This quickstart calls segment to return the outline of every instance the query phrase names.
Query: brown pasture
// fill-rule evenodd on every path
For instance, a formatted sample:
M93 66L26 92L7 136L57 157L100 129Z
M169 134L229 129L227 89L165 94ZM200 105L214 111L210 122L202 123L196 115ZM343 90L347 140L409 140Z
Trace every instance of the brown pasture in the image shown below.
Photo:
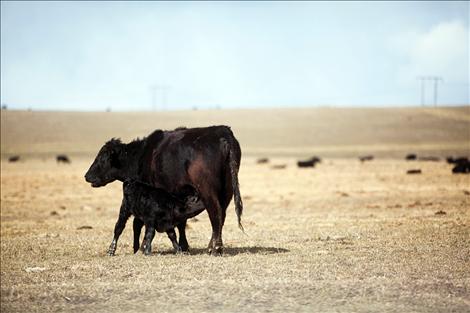
M423 156L470 155L470 116L469 107L446 109L399 108L395 109L284 109L141 113L86 113L1 111L1 312L73 311L78 312L383 312L464 312L470 310L470 175L452 175L450 166L444 162L404 161L407 152ZM229 207L224 231L225 255L213 258L205 253L212 229L205 212L188 222L188 238L191 248L190 255L175 255L165 234L156 234L153 256L132 253L132 220L120 238L115 258L106 256L122 195L121 184L116 182L102 188L92 189L82 178L100 146L110 137L121 137L125 141L144 136L154 128L230 124L244 151L239 178L244 206L243 222L246 234L238 230L233 205ZM296 160L318 155L323 159L315 168L297 169ZM66 152L71 158L72 164L57 164L54 155ZM376 159L362 163L355 157L374 153ZM8 155L22 155L20 162L8 163ZM408 169L422 169L422 174L406 175ZM269 164L256 164L259 157L269 157ZM285 168L271 168L285 163Z

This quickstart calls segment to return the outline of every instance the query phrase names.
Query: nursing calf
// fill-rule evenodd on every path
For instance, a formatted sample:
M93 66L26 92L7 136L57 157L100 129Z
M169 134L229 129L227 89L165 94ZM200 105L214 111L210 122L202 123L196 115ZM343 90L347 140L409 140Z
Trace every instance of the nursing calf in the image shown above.
M155 188L147 184L133 180L126 180L123 185L124 195L116 227L118 231L115 236L108 250L108 255L114 255L116 249L117 241L125 226L126 221L131 215L143 222L146 230L144 240L142 244L143 251L147 255L151 254L151 243L156 232L166 232L174 247L177 252L183 251L177 241L176 235L174 227L187 219L195 216L204 210L204 206L195 191L191 186L186 186L177 194L172 194L160 188ZM139 246L140 228L134 228L134 253Z

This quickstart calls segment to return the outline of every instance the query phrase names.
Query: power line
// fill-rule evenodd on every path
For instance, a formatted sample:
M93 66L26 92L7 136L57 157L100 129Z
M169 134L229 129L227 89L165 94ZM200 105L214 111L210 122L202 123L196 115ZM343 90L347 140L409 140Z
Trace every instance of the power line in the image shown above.
M161 104L161 108L163 111L166 107L168 98L168 93L171 88L170 86L164 85L159 85L155 84L157 85L152 85L150 86L151 98L152 110L156 112L157 106L157 96L158 92L161 92L162 99Z
M434 87L433 91L434 106L437 106L438 100L438 83L443 81L443 78L439 76L419 76L417 79L421 81L421 106L425 106L426 103L425 98L426 93L425 92L426 81L430 81L433 82L433 87Z

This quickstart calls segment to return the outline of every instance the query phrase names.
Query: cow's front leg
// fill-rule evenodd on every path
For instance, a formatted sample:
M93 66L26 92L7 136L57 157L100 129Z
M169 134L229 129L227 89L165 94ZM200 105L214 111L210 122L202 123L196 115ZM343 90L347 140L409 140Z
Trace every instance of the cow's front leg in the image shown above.
M117 245L117 242L125 227L127 221L130 216L130 214L126 208L126 207L123 199L123 202L121 206L119 216L114 229L114 237L111 244L110 245L107 254L112 257L115 253Z
M147 255L151 255L151 244L155 234L155 228L151 226L146 226L146 232L144 240L145 245L144 248L144 254Z
M176 233L174 229L174 228L171 230L167 231L167 233L168 237L172 243L173 246L176 253L181 253L182 251L182 247L178 244L177 239Z

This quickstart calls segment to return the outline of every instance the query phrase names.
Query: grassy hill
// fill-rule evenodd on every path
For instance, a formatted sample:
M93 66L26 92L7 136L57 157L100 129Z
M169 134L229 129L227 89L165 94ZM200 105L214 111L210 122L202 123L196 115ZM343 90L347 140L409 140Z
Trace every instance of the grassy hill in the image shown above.
M172 129L179 126L195 127L222 124L231 126L242 147L244 154L252 156L289 156L302 157L314 154L326 157L354 157L361 154L374 154L380 157L400 158L411 152L429 155L470 155L470 106L454 108L305 108L180 111L156 112L87 112L1 111L1 149L2 157L13 154L20 154L32 157L45 156L61 153L88 156L94 155L104 142L113 137L118 137L127 142L135 138L145 136L155 129Z

